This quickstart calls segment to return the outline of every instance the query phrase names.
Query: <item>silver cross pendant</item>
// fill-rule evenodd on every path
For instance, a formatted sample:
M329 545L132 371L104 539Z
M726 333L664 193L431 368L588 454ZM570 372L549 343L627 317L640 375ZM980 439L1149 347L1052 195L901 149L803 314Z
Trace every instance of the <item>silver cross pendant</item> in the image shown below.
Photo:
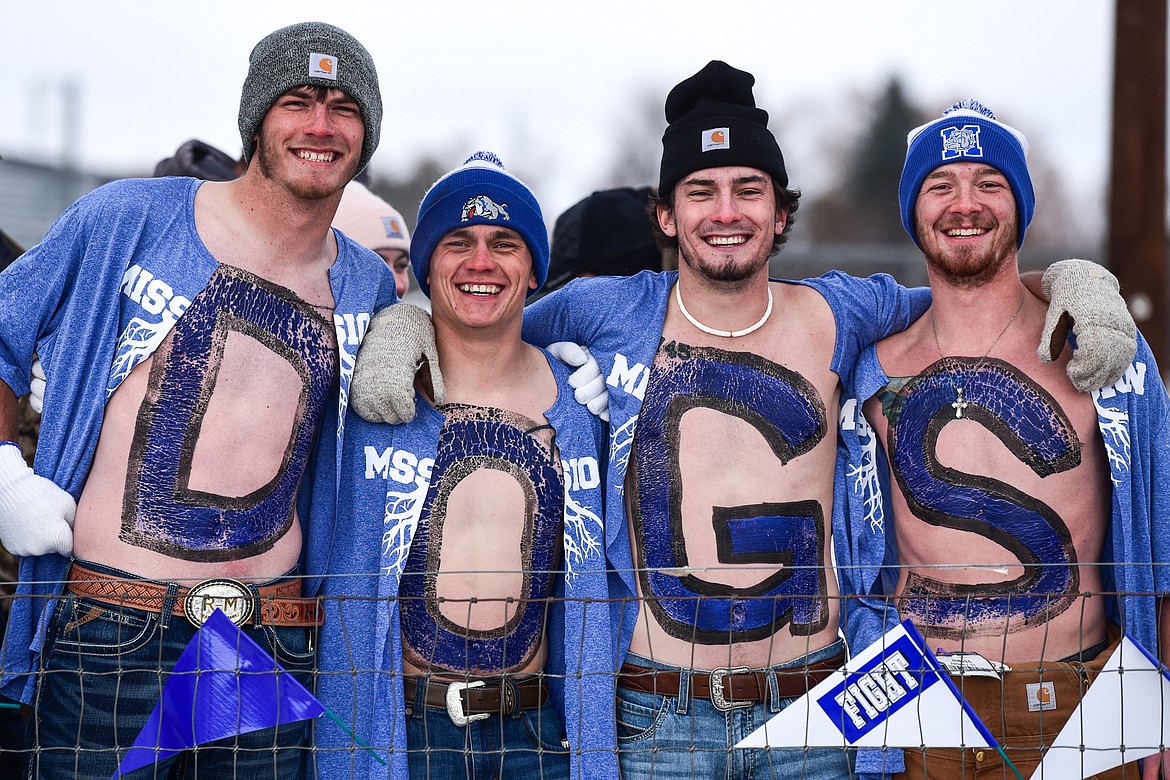
M956 387L957 398L951 405L955 410L955 419L963 419L963 410L969 405L964 399L964 389L961 387Z

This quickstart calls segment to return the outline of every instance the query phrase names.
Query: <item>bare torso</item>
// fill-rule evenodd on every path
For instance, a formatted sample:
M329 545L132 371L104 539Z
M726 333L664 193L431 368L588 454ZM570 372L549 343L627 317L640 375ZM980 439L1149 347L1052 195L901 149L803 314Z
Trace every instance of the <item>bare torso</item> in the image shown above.
M1065 374L1070 349L1052 365L1041 364L1034 354L1044 316L1044 304L1030 296L1018 320L1022 325L1005 336L990 357L941 361L926 316L908 330L879 344L878 355L887 377L918 377L912 381L892 380L888 391L867 401L864 413L891 457L891 500L901 568L897 588L901 615L911 618L933 647L972 651L1003 662L1065 658L1104 639L1106 622L1103 598L1091 596L1102 589L1098 567L1108 526L1110 487L1105 453L1091 396L1074 391ZM961 420L954 405L961 385L967 402Z
M837 582L829 567L839 379L829 368L835 345L835 323L827 302L811 288L771 282L776 308L765 327L735 340L706 335L687 323L672 300L664 325L663 340L648 383L631 456L626 490L641 608L630 652L667 664L702 669L736 666L765 667L798 658L832 643L838 636L839 608Z
M332 322L333 299L327 272L337 249L308 270L281 264L271 249L245 239L208 206L207 184L196 197L196 225L207 248L222 264L154 354L131 371L109 400L92 468L77 506L75 555L147 578L179 582L226 576L246 580L266 580L289 571L299 559L302 538L293 503L326 394L336 379L336 339Z
M449 384L448 400L460 400L439 408L446 416L427 499L399 587L405 671L453 677L539 672L545 664L545 608L562 555L563 476L553 433L544 414L556 401L556 383L542 352L531 350L535 376L514 376L503 393L486 390L464 393ZM470 405L475 398L493 406Z

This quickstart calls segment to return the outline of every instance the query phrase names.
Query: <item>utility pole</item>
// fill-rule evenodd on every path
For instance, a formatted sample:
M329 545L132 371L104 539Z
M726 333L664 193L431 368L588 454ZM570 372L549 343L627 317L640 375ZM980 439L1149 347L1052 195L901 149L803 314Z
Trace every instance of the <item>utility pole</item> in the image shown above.
M1121 282L1121 290L1162 371L1170 371L1170 334L1168 324L1166 201L1166 136L1167 0L1116 0L1115 23L1111 177L1109 195L1109 223L1108 254L1110 266Z

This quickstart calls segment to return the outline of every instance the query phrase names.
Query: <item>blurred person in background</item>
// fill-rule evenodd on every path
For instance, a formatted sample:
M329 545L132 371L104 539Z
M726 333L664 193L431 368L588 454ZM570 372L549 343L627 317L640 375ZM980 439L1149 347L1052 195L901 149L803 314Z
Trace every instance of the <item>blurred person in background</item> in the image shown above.
M222 182L237 178L247 170L247 163L242 159L234 159L216 147L197 139L190 139L179 146L173 155L159 161L154 170L153 177L178 176L187 176L203 180Z
M647 217L651 187L625 187L596 191L564 211L556 220L552 236L549 281L541 291L542 295L559 289L574 278L594 276L630 276L644 270L656 271L669 270L657 245Z
M362 183L355 181L346 186L332 225L354 240L379 254L394 274L398 298L402 298L409 288L410 270L410 235L402 215L383 199L372 192Z

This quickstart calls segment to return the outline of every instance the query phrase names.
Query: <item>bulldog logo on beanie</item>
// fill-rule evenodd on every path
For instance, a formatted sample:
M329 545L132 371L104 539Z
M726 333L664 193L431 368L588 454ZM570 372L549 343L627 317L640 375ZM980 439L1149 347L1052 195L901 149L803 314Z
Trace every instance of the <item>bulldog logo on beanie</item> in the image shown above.
M477 195L469 199L464 205L461 212L461 222L467 222L476 218L480 219L493 220L501 219L506 221L510 219L507 209L507 204L496 203L489 195Z
M943 147L942 160L947 161L954 160L961 157L982 158L983 151L979 141L980 128L975 125L965 125L961 127L951 127L945 128L940 131L943 141Z

